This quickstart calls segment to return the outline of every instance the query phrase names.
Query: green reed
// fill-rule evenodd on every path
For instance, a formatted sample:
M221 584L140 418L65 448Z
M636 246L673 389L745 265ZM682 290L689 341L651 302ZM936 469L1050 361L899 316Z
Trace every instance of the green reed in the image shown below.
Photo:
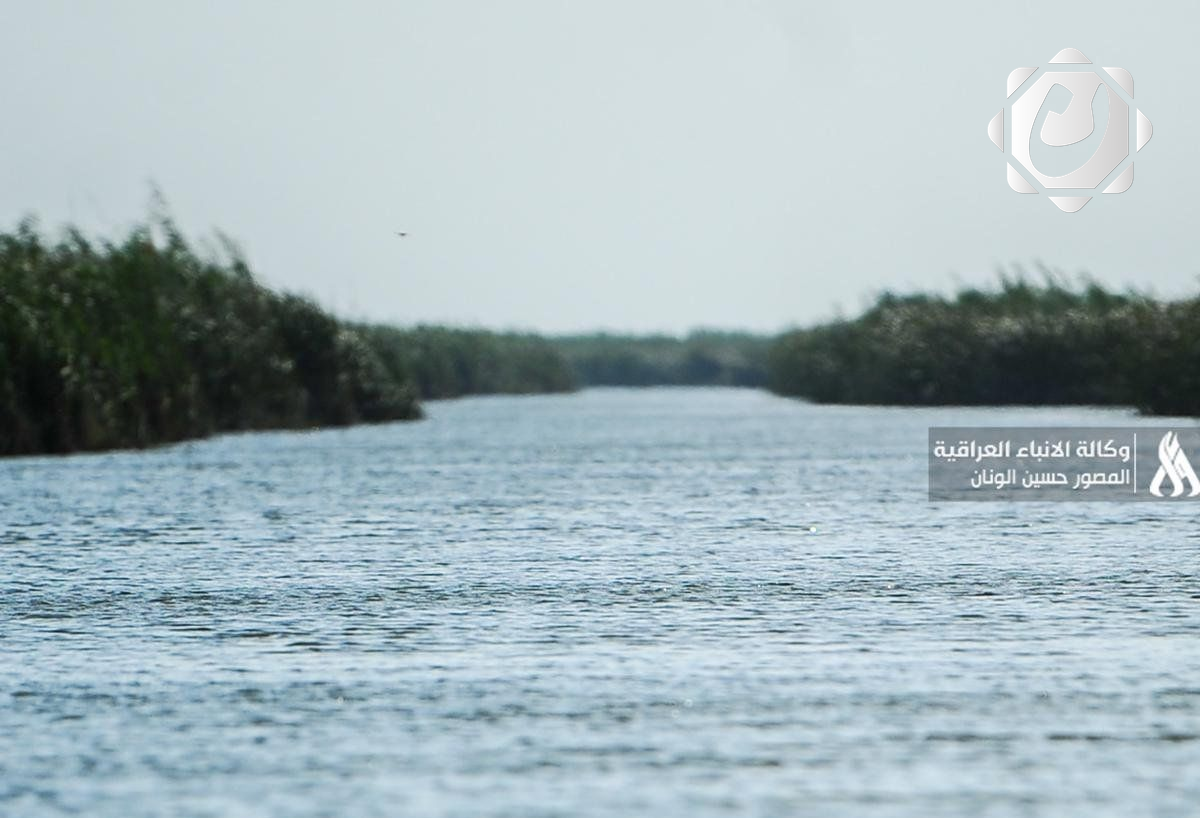
M583 385L626 386L674 385L703 385L757 387L765 385L767 380L767 354L771 344L771 338L747 333L700 330L683 337L662 335L650 336L635 336L598 333L589 335L566 336L554 339L554 344L567 359L577 380Z
M1050 276L1041 284L1018 277L1003 277L994 290L965 289L953 296L884 294L859 317L784 333L769 353L770 388L779 393L832 403L925 405L1027 405L1078 404L1131 406L1152 414L1200 415L1200 303L1196 298L1168 303L1138 292L1112 292L1091 281L1073 288Z
M273 292L259 284L236 252L223 259L201 257L167 218L158 218L153 226L138 227L120 242L92 242L73 229L57 242L46 239L30 219L0 237L0 455L145 446L227 431L315 426L412 419L421 416L419 398L476 393L561 390L573 387L563 359L547 344L533 337L425 327L409 330L354 325L341 321L303 297Z

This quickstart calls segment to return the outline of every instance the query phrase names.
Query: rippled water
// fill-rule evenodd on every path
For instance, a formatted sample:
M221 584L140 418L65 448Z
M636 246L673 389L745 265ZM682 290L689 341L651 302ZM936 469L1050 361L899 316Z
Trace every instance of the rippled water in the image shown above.
M475 399L431 405L428 422L313 432L231 436L147 452L0 461L0 815L508 815L1187 815L1200 805L1200 529L1194 509L1143 504L929 504L923 455L930 424L1116 425L1142 422L1122 412L1091 410L916 410L816 407L747 390L594 390L571 396Z

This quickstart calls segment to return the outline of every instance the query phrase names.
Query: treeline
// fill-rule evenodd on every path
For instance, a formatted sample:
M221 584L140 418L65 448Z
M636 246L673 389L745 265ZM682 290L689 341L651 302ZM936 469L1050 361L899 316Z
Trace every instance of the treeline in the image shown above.
M637 336L602 334L559 337L552 341L566 359L577 382L585 386L715 385L724 386L759 387L767 385L767 360L772 338L744 333L697 331L682 338L671 336Z
M476 394L509 394L562 392L576 389L576 382L567 362L553 344L536 334L498 333L485 330L424 326L408 329L377 325L361 326L356 328L377 352L388 369L411 381L423 399L451 398Z
M995 290L965 289L953 296L884 294L860 317L784 333L769 353L770 388L779 393L830 403L925 405L1034 405L1077 404L1130 406L1152 414L1200 415L1200 298L1165 302L1137 292L1112 292L1093 282L1069 287L1052 277L1035 284L1020 276L1004 276Z
M549 344L534 337L425 327L408 330L346 324L300 296L276 293L259 284L236 252L221 260L201 257L168 219L159 219L155 225L136 228L123 241L96 243L71 230L59 242L46 240L31 220L0 236L0 455L137 447L230 431L413 419L420 416L419 398L479 393L561 390L573 387L567 364Z
M1081 404L1131 406L1153 414L1200 415L1200 297L1167 302L1136 292L1110 292L1094 282L1070 287L1052 277L1035 284L1021 276L1003 277L995 290L965 289L952 296L883 294L861 316L785 333L775 339L743 333L695 332L685 337L594 334L547 339L536 335L426 326L404 328L343 322L306 299L260 286L236 251L220 259L197 254L168 219L161 218L116 242L93 242L74 230L51 242L29 220L0 237L0 455L137 447L230 431L414 419L421 415L420 400L478 394L570 391L578 386L710 385L760 387L820 402L914 405L1026 405Z

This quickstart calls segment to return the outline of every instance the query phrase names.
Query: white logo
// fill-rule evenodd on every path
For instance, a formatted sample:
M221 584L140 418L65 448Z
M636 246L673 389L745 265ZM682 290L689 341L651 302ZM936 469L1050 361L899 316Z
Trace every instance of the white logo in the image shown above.
M1157 497L1163 497L1162 486L1165 479L1169 479L1173 488L1170 497L1178 497L1184 490L1184 480L1192 487L1188 497L1200 496L1200 482L1189 460L1180 445L1177 434L1173 431L1165 433L1159 444L1158 452L1161 465L1155 474L1149 488L1150 493Z
M1117 172L1128 159L1131 133L1130 104L1134 96L1133 78L1127 70L1114 67L1092 68L1089 60L1075 48L1065 48L1049 61L1057 70L1040 72L1038 67L1017 68L1008 76L1007 95L1010 101L989 123L988 133L991 140L1007 157L1007 182L1018 193L1036 194L1044 190L1069 192L1073 195L1050 196L1051 201L1064 212L1076 212L1089 202L1094 191L1107 181L1102 193L1115 194L1130 190L1134 177L1133 161ZM1102 139L1089 158L1069 173L1053 176L1039 171L1030 155L1035 121L1046 110L1039 138L1054 149L1077 144L1089 138L1097 130L1092 106L1100 97L1103 90L1109 111ZM1150 121L1140 110L1136 110L1136 152L1142 150L1154 132ZM1052 91L1060 86L1071 94L1066 110L1059 112L1051 111L1047 100ZM1005 151L1005 109L1010 110L1011 128L1009 150Z

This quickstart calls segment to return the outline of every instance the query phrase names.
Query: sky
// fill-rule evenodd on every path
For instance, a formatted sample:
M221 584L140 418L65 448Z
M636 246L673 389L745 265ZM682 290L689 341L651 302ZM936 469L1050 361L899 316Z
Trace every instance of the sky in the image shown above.
M1174 296L1200 290L1191 190L1200 189L1200 116L1191 54L1200 11L1193 3L1053 2L995 4L662 0L440 0L163 3L159 0L0 0L0 147L0 227L35 213L48 231L70 222L99 237L116 238L148 214L152 184L160 189L181 229L202 244L218 229L236 239L259 278L272 287L307 294L344 317L400 323L435 322L554 332L598 330L680 332L699 327L770 331L856 313L880 291L940 290L995 282L998 268L1041 262L1070 276L1085 271L1104 283ZM1136 104L1154 123L1154 138L1137 157L1134 186L1121 196L1099 196L1076 214L1061 213L1044 196L1018 195L1006 184L1004 158L987 139L987 123L1004 103L1007 74L1018 66L1041 66L1066 46L1077 48L1099 66L1123 66L1134 75Z

